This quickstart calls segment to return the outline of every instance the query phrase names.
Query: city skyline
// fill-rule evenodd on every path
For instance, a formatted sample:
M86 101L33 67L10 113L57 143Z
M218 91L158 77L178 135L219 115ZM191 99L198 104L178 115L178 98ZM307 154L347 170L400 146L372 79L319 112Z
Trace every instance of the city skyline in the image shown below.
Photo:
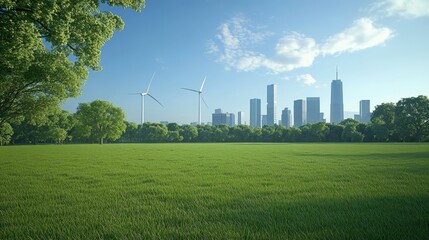
M320 111L325 113L326 122L330 122L330 85L335 76L335 66L338 66L343 85L345 118L359 112L359 100L371 99L371 112L376 105L388 102L396 102L405 97L425 95L429 92L429 70L426 66L429 61L429 34L426 30L429 23L429 13L414 9L428 9L428 1L412 0L406 6L395 0L343 2L331 0L320 2L271 1L263 4L239 0L233 2L209 0L205 1L169 2L162 1L147 1L146 7L139 13L119 8L108 8L122 17L125 23L125 29L116 33L103 47L101 55L101 71L91 71L80 96L76 99L70 99L63 105L64 109L75 112L79 103L90 102L97 99L106 100L123 109L128 121L140 123L140 102L128 93L147 88L151 76L155 71L157 75L150 92L166 107L162 108L154 101L146 101L147 121L152 122L166 121L187 124L197 121L197 95L181 90L182 87L199 88L203 79L207 75L204 97L209 106L201 109L202 122L209 122L214 108L219 107L233 112L248 111L249 99L257 97L263 101L262 111L265 115L266 85L277 84L277 115L285 107L292 109L294 100L314 96L320 97ZM412 8L413 4L424 6L419 8ZM380 93L380 89L389 89Z

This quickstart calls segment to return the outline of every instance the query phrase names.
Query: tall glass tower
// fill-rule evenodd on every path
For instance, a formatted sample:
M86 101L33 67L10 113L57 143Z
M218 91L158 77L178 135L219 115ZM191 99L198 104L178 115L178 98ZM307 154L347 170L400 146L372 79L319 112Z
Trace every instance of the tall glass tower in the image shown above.
M256 99L250 99L250 126L255 127L262 127L261 122L261 99L254 98Z
M267 86L267 125L272 126L278 123L277 118L277 86L276 84L272 84Z
M281 124L286 127L291 127L291 112L288 108L284 108L284 110L282 112Z
M360 121L364 123L368 123L369 122L371 118L370 107L370 100L362 100L359 102L360 116Z
M336 72L336 80L333 80L331 84L331 96L330 113L330 117L331 123L339 123L344 120L344 115L343 94L343 89L342 82L338 77L338 69Z
M295 127L299 127L306 124L306 109L305 100L301 99L294 101L294 125Z
M320 98L318 97L307 97L307 123L311 123L311 124L315 123L320 122L322 121L320 117Z

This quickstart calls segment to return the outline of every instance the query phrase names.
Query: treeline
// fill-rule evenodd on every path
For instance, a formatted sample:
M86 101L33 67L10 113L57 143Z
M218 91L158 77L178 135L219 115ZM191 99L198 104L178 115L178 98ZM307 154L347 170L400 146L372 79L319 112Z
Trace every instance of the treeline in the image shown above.
M425 95L416 97L405 98L396 103L387 103L376 106L369 123L361 123L352 119L347 119L338 124L324 123L307 124L298 128L294 127L287 128L283 126L265 126L261 128L255 128L245 125L240 125L232 127L225 125L212 126L206 125L193 126L170 123L166 125L155 123L145 123L141 125L123 121L123 114L121 110L106 102L100 101L95 101L89 104L80 104L75 115L65 111L59 111L54 115L50 116L44 124L38 125L26 120L14 125L2 125L1 132L10 134L0 134L2 144L10 143L15 144L60 143L103 143L103 141L122 143L152 143L175 142L378 142L429 141L429 100Z

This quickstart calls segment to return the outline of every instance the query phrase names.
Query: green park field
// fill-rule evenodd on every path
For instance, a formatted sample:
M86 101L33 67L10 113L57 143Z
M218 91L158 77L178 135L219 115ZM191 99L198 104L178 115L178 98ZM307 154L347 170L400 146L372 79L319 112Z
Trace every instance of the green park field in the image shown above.
M14 146L0 147L0 239L212 239L429 239L429 144L327 144L296 144L232 143L228 144L131 144Z

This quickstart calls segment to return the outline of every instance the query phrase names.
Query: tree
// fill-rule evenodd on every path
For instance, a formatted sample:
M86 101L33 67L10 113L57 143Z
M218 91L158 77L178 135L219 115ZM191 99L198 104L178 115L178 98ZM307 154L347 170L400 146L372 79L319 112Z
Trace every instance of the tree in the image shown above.
M0 146L2 146L9 143L11 139L14 132L13 133L13 129L9 123L3 122L5 123L0 123Z
M214 126L204 125L199 125L197 126L198 134L197 141L200 142L212 142L213 140L213 132L215 127Z
M425 96L421 95L417 97L404 98L399 101L396 105L395 112L395 123L398 132L402 139L404 140L423 141L429 137L429 99Z
M138 140L138 126L136 123L125 121L126 128L120 139L117 140L120 142L137 142Z
M324 140L329 130L325 123L321 122L317 122L319 123L309 124L305 125L301 127L301 132L302 130L301 137L302 141L313 142L319 142Z
M183 137L183 141L186 142L190 142L197 138L198 136L198 131L196 127L189 125L183 125L182 127L181 125L180 132L179 130L181 136Z
M158 142L156 143L162 142L166 142L168 139L168 129L165 125L157 123L151 123L145 122L142 126L140 130L142 137L143 141L146 142Z
M375 109L371 115L371 122L373 125L373 130L375 137L376 141L389 141L396 140L395 112L395 104L391 103L383 103L376 106Z
M360 132L356 130L356 125L351 124L347 124L349 125L346 125L343 131L342 136L343 141L348 142L362 142L364 138L364 135Z
M224 124L222 124L214 126L213 135L213 141L218 142L225 142L228 140L229 132L229 126Z
M100 4L106 4L110 6L117 6L130 7L138 11L144 6L144 0L117 0L113 1L105 0L69 0L55 1L33 0L2 0L0 6L0 124L4 122L12 123L29 117L34 121L46 121L46 113L54 111L59 104L67 98L77 96L83 83L88 75L88 68L95 70L100 70L99 63L102 45L110 39L115 31L123 28L124 24L121 18L107 11L99 11Z
M284 141L289 142L297 142L301 137L301 129L294 127L288 127L290 128L286 128L284 132Z
M91 138L99 140L102 145L105 139L114 140L118 139L126 129L126 125L124 122L124 114L121 108L116 107L112 104L108 102L99 100L96 100L90 103L83 103L79 104L76 114L78 132L77 130L78 136L86 138Z
M342 140L342 135L345 127L342 125L329 123L325 125L327 126L329 130L327 132L326 136L326 140L329 142L341 142Z

